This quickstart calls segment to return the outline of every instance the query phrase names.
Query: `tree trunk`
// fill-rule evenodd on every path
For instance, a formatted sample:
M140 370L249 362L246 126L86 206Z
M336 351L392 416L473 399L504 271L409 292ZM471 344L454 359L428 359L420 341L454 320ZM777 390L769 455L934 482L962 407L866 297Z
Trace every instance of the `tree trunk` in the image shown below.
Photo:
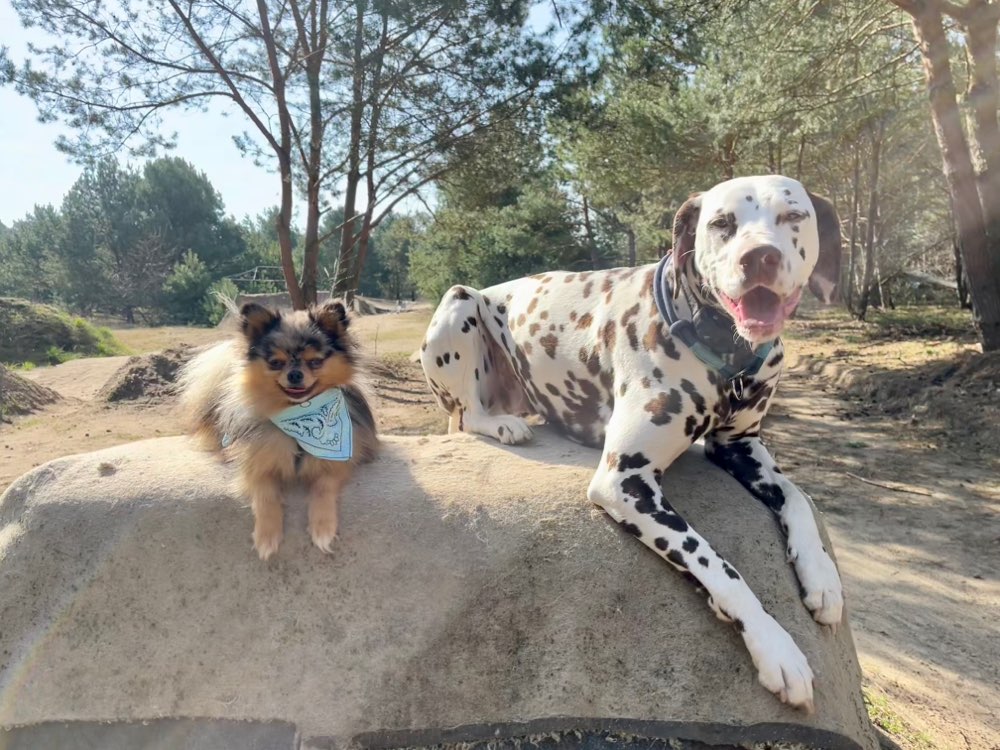
M353 73L350 139L344 205L344 224L342 228L340 251L333 293L334 297L342 297L349 306L356 291L353 284L356 235L355 230L357 189L360 181L361 139L364 104L364 16L367 9L367 0L356 0L356 22L353 55Z
M984 351L1000 350L1000 259L1000 246L988 236L970 151L962 126L955 87L950 68L948 41L940 12L936 6L921 5L912 15L915 34L921 50L929 94L933 123L943 158L944 174L949 186L963 260L969 282L969 290Z
M377 57L374 63L370 88L371 100L367 139L367 163L365 172L367 195L367 203L358 240L356 259L352 276L353 280L352 287L355 291L360 289L360 280L367 257L373 225L373 216L378 196L375 178L376 160L381 112L381 83L384 55L388 42L388 12L381 10L382 24Z
M978 176L978 185L987 233L995 249L997 239L1000 235L1000 124L997 119L1000 100L997 77L998 7L984 4L982 0L972 0L973 11L968 23L964 25L971 62L971 75L967 94L970 107L970 130L975 136L971 139L972 155Z
M802 175L805 150L806 146L806 136L803 134L800 141L797 161L796 166L796 174L795 176L796 180L800 180Z
M309 91L310 109L310 131L309 152L306 172L307 184L306 189L307 209L302 276L301 284L303 299L306 304L315 304L317 300L317 281L320 246L319 240L320 208L320 180L322 148L324 136L323 119L320 86L320 74L323 58L324 50L315 48L318 40L313 39L312 47L306 60L306 71Z
M955 262L955 268L956 288L959 305L961 309L971 309L972 307L968 289L968 282L963 268L960 246L957 237L953 237L952 243Z
M850 251L848 285L846 297L846 303L849 311L855 314L854 301L854 296L856 288L856 274L858 245L857 240L857 228L860 205L860 148L856 145L854 151L853 177L852 188L852 206L850 224Z
M628 261L627 265L633 268L636 264L636 236L634 230L629 226L626 230L628 241Z
M277 106L280 129L280 139L275 148L281 181L281 200L279 212L276 221L276 232L278 237L282 270L293 309L302 309L307 305L295 271L291 230L293 195L294 190L291 157L291 124L285 89L285 78L277 63L276 47L270 27L267 4L262 0L258 0L257 4L263 37L268 51L268 58Z
M866 315L871 296L875 266L875 227L878 209L878 192L881 149L885 125L883 119L878 125L878 134L872 138L872 162L869 192L869 204L864 252L865 258L864 276L862 286L857 315L859 320L864 320Z
M589 204L587 196L583 196L583 215L586 238L591 258L591 264L592 270L600 270L601 264L594 236L590 217Z

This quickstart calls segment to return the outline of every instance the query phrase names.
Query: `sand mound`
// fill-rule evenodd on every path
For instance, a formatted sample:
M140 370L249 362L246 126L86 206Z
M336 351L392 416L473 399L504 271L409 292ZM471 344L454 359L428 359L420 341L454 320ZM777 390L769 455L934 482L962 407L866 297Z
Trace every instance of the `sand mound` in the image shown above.
M824 359L809 359L804 364L809 372L829 378L851 399L854 413L862 416L881 415L906 421L925 430L928 435L950 440L959 439L963 447L981 453L995 455L1000 433L1000 351L983 354L967 352L956 357L932 361L923 366L898 369L831 368Z
M4 366L0 364L0 420L8 416L28 414L46 405L59 400L59 394L52 390L28 380L7 370Z
M182 346L150 354L130 358L97 393L97 400L112 402L144 399L152 401L164 399L173 395L173 388L179 368L193 357L195 351L193 347Z

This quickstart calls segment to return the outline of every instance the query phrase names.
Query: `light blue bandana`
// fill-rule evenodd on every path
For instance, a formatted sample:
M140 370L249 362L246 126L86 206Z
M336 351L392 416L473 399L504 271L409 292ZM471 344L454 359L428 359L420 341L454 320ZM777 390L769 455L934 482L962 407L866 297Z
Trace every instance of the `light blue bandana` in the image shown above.
M271 417L271 421L286 434L295 439L302 449L316 458L335 461L349 461L352 456L352 424L344 395L340 388L332 388L307 401L293 405Z

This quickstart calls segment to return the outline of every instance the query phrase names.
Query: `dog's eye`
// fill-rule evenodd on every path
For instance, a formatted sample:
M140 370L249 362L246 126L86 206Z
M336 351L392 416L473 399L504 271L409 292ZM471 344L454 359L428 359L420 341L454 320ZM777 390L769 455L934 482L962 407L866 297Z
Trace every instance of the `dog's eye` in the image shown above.
M719 216L709 222L709 227L716 229L725 229L729 227L730 223L728 218L724 216Z
M807 214L803 212L799 211L792 210L784 214L783 218L785 222L791 223L795 223L803 221L807 218Z
M274 370L281 370L284 366L285 362L277 358L272 358L267 361L268 367Z
M323 359L310 359L312 360L307 360L307 364L310 369L315 370L320 368L323 363Z

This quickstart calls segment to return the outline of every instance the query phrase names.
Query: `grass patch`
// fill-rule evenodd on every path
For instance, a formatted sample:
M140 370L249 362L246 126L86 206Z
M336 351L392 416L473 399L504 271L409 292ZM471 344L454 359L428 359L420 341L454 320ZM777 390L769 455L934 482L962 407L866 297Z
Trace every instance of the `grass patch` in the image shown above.
M872 722L896 740L903 743L906 748L914 750L932 750L936 747L931 737L924 733L914 729L892 708L887 697L876 693L870 689L864 688L862 692L867 712Z
M0 362L17 363L23 370L35 365L53 365L78 357L112 356L129 353L109 329L95 326L82 318L76 317L48 305L35 304L25 300L9 298L0 298Z
M927 337L953 336L958 337L975 337L971 311L950 307L928 306L907 306L889 310L872 309L868 315L868 322L877 327L882 335L891 338L904 338L916 336Z

